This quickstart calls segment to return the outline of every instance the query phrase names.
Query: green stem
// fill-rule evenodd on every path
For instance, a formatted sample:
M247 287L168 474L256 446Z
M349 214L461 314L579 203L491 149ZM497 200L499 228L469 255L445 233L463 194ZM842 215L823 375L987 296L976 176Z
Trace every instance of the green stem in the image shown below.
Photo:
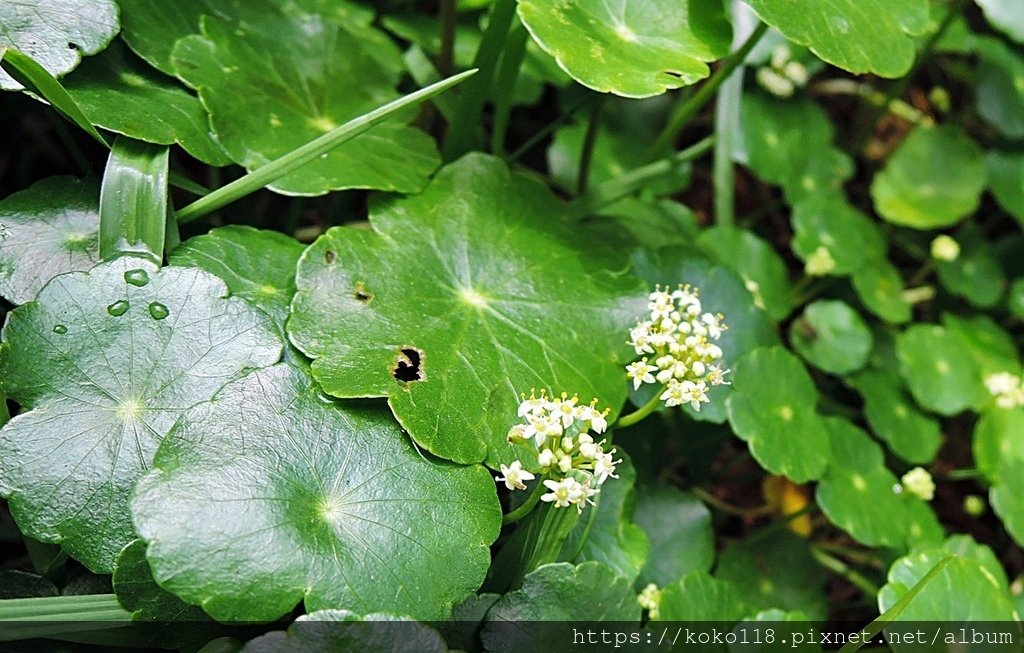
M859 589L867 596L872 598L876 597L880 590L880 588L844 562L830 555L817 546L812 544L811 553L815 560L825 568L841 576Z
M442 78L450 76L454 69L454 46L457 16L456 5L456 0L440 0L439 7L439 17L441 29L441 40L438 58L438 70Z
M950 480L970 480L980 478L982 474L979 469L971 468L953 470L944 474L943 477Z
M536 483L526 500L517 508L505 515L502 520L503 526L517 522L530 513L539 501L545 489L543 482L548 476L545 474L538 478Z
M581 196L586 192L589 180L589 175L601 122L607 103L607 94L602 94L594 103L584 138L581 152L577 178L576 195Z
M670 118L668 123L656 139L652 149L655 153L663 151L676 139L681 132L714 95L719 88L743 62L748 54L767 31L769 26L761 21L741 47L724 59L719 67L697 92L690 96L688 100L679 106Z
M769 514L772 512L771 506L765 505L749 508L741 508L733 506L724 502L697 486L689 487L690 493L719 510L726 513L744 517L756 517Z
M578 519L578 512L572 507L557 508L552 502L546 505L546 512L542 515L543 521L538 537L533 550L522 571L524 576L542 565L555 561L568 534Z
M563 113L539 130L505 159L510 163L516 161L520 158L557 129L569 121L579 109L586 105L586 100L575 103L569 110Z
M666 387L663 385L644 406L630 414L620 417L612 427L612 429L627 428L637 423L649 415L656 410L660 403L660 397L663 393Z
M445 160L451 161L468 152L478 148L479 132L484 105L490 95L497 65L516 11L516 0L496 0L489 17L488 24L474 59L473 65L480 73L463 88L443 151Z
M0 621L25 621L30 620L43 621L47 620L52 621L119 619L127 621L131 619L131 614L122 608L113 594L104 594L100 595L82 595L13 599L0 600Z
M526 47L529 36L525 27L517 20L508 35L497 73L493 95L494 109L494 120L491 138L491 152L498 156L504 156L505 142L517 80L526 51Z

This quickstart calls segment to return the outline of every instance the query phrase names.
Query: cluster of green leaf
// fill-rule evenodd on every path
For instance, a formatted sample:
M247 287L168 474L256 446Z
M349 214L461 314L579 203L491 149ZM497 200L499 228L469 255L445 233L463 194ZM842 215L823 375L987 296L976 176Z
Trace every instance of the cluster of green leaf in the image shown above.
M9 157L26 157L0 208L0 498L0 623L0 639L58 636L125 620L158 627L94 633L92 642L198 650L391 650L384 621L429 621L406 631L416 650L547 650L553 643L500 626L508 621L777 621L821 618L1020 621L1024 532L1024 330L1024 28L1013 0L848 0L795 4L787 0L517 0L360 3L353 0L34 0L0 5L1 103L40 152L71 151L70 162L0 149L0 173ZM656 408L663 388L628 384L624 367L639 355L626 343L654 288L690 283L728 326L718 341L729 376L701 407ZM618 466L591 505L580 511L538 502L537 456L507 438L524 395L567 392L606 408ZM517 459L537 473L527 500L494 479ZM374 622L319 633L319 621Z

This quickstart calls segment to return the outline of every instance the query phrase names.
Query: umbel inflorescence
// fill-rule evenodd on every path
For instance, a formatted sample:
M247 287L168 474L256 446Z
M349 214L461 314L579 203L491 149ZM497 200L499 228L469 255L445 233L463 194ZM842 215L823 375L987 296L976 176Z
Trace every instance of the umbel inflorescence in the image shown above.
M601 411L596 408L596 399L588 404L581 404L577 395L570 396L563 392L559 397L549 396L544 389L524 398L518 409L518 415L524 421L513 426L508 434L508 441L515 443L531 442L537 447L540 470L547 476L542 483L548 491L540 499L559 507L576 506L580 512L598 494L600 486L609 478L618 478L614 468L622 461L614 458L615 450L603 451L607 440L596 441L591 432L600 436L607 428L607 410ZM535 479L535 474L525 470L518 459L509 466L501 465L502 476L495 478L511 489L526 489L525 481Z
M635 389L646 383L659 383L666 386L660 397L669 407L689 403L694 410L700 410L701 404L709 401L707 394L709 387L728 383L724 376L731 370L723 370L721 366L722 349L715 343L727 328L721 315L703 311L698 289L681 283L674 291L662 290L659 285L649 296L649 318L642 320L631 330L629 343L642 358L626 366L627 377L632 380Z

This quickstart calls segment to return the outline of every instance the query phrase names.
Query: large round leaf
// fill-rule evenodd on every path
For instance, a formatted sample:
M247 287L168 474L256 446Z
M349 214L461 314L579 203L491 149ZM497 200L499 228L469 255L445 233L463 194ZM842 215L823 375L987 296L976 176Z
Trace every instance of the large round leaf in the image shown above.
M789 39L799 44L809 46L812 51L827 62L854 73L872 73L892 78L903 76L910 68L915 58L915 44L911 36L923 33L929 26L929 6L927 0L833 0L829 2L794 2L790 0L746 0L762 20L775 27Z
M638 581L638 585L643 586L650 583L664 586L692 571L707 572L714 561L714 533L711 522L711 513L698 499L671 486L662 484L638 492L634 521L647 533L651 545L650 554Z
M500 529L500 510L492 477L482 468L431 462L416 451L384 409L358 404L343 407L321 395L305 374L286 364L257 371L225 387L215 398L186 413L155 455L153 471L139 481L131 509L139 532L149 544L148 555L156 582L187 601L197 603L218 620L272 620L287 613L302 599L307 609L344 608L361 614L385 610L425 620L448 618L453 605L474 591L482 581L490 560L488 548Z
M764 309L773 320L783 320L792 309L793 294L785 263L772 246L748 230L719 225L702 230L696 242L720 262L739 273L754 299L755 305Z
M88 269L98 261L98 212L99 186L91 181L79 181L69 177L54 177L38 182L28 189L11 195L0 203L0 295L16 305L30 301L49 280L60 273Z
M395 98L401 63L397 48L382 34L366 24L345 24L344 17L326 12L326 6L313 0L246 8L228 18L202 17L202 34L179 39L171 55L176 74L196 90L211 115L211 124L217 138L234 161L252 170ZM270 187L288 194L315 195L346 188L371 188L403 192L419 191L440 160L432 139L421 131L392 120L272 183Z
M1024 224L1024 155L993 150L987 153L986 162L989 175L990 190L1000 206L1020 223Z
M1001 519L1006 529L1018 544L1024 546L1024 460L1015 457L1004 460L999 467L998 479L989 492L993 509Z
M45 542L60 542L66 551L95 571L110 572L116 554L134 538L127 502L133 483L148 468L157 445L185 409L208 398L244 369L272 364L280 357L281 345L264 316L240 299L224 299L227 289L218 278L198 269L167 267L159 271L145 259L123 257L84 272L58 276L43 289L36 300L12 311L3 330L0 371L4 390L27 410L0 429L0 489L24 533Z
M924 407L942 415L953 415L983 402L988 398L979 367L965 347L964 340L948 329L939 325L917 324L898 336L896 343L896 351L900 364L900 372L916 401Z
M748 610L743 594L731 582L713 577L702 571L691 571L677 581L664 587L658 612L658 620L667 621L714 621L722 623L730 623L739 620Z
M606 2L593 2L589 0L519 0L519 16L541 48L556 58L560 66L581 84L602 92L610 92L627 97L647 97L696 82L709 75L708 63L726 55L731 41L731 30L722 5L701 0L613 0Z
M983 413L974 428L972 450L976 466L991 483L998 483L1001 467L1014 459L1024 463L1024 409L1017 407L1008 409L997 407L993 407Z
M619 408L626 394L624 365L632 351L626 344L628 332L645 307L646 289L634 278L589 273L579 236L560 226L561 206L545 187L510 173L503 163L481 155L470 155L440 171L428 189L419 195L371 209L371 229L333 228L316 241L299 260L298 287L288 328L292 341L314 360L313 374L327 392L338 397L387 396L394 413L416 441L439 456L461 462L508 462L516 456L506 439L522 394L533 387L579 394L584 402L597 397L601 407Z
M120 41L116 41L101 54L88 60L63 81L65 88L93 124L136 139L159 144L178 143L195 158L214 165L227 165L231 161L211 136L207 113L195 96L191 94L176 80L168 78L155 71L137 58Z
M888 260L883 258L872 262L854 272L852 278L853 286L861 300L868 309L883 320L890 323L905 323L911 319L911 306L903 295L903 281L898 270Z
M781 347L759 348L744 356L737 364L733 377L733 392L727 403L729 421L737 436L748 442L752 455L766 469L800 483L819 478L827 466L829 439L823 421L815 412L817 389L804 367L794 355Z
M75 68L83 55L95 54L103 49L119 31L118 7L113 0L34 0L30 2L11 1L0 4L0 48L10 47L29 55L54 76L60 76ZM6 73L0 70L0 89L20 89L21 85L16 82Z
M945 126L941 127L915 129L890 158L883 171L876 175L871 186L871 193L876 210L884 219L895 224L916 229L933 229L951 226L975 211L979 205L987 176L983 154L976 144L957 127Z
M940 424L934 419L922 413L907 395L897 372L889 368L865 370L846 379L864 398L864 414L869 425L876 435L885 440L893 452L908 462L919 464L929 463L933 460L941 443Z
M1024 59L997 38L983 38L978 40L979 65L975 82L975 100L978 111L983 118L1007 136L1018 139L1024 136L1024 72Z
M835 262L835 267L829 273L836 275L852 274L884 257L886 249L885 241L875 222L850 205L841 192L824 192L810 195L793 206L793 219L794 237L792 243L793 249L805 262L822 248L826 249Z
M844 374L857 370L865 364L872 347L873 339L870 331L861 317L845 303L837 300L821 300L808 305L800 318L791 325L791 340L793 348L810 363L823 370L837 374Z

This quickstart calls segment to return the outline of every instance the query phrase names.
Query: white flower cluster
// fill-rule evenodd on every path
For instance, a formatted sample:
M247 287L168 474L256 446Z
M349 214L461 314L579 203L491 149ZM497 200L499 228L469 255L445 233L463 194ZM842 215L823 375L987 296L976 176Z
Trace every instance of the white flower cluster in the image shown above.
M658 286L649 296L650 318L639 322L630 332L630 344L638 355L649 354L626 366L627 377L633 381L635 390L645 383L659 383L667 386L660 397L669 407L689 403L694 410L700 410L701 404L709 402L707 391L710 386L728 384L724 377L730 370L721 370L722 349L714 343L727 328L719 315L703 312L698 289L681 283L676 290L669 292Z
M509 442L519 443L532 441L537 446L539 466L544 473L559 477L546 479L542 483L550 491L540 497L542 501L553 503L557 507L576 506L580 512L599 492L600 486L609 478L619 478L615 473L616 465L623 461L614 459L615 450L603 451L607 440L596 441L589 431L599 435L607 429L607 410L601 411L596 408L596 399L587 404L581 404L577 395L570 396L563 392L557 399L541 390L539 394L535 391L519 405L518 416L525 421L512 427L508 434ZM535 479L535 474L525 470L518 459L509 466L501 465L502 476L494 477L511 489L526 489L525 481Z
M809 73L805 65L793 59L791 51L786 44L782 44L773 51L768 66L760 67L756 73L756 79L760 86L775 96L783 98L791 97L797 88L805 86L809 80Z
M1000 408L1010 409L1019 406L1024 406L1024 388L1021 377L1008 372L999 372L986 377L984 382L991 395L996 396L996 403Z
M915 467L902 476L901 480L903 489L905 489L911 494L925 501L929 501L933 499L936 487L930 474L923 467Z
M648 583L637 597L637 602L643 609L648 611L649 618L656 621L659 616L659 610L662 597L662 592L655 583Z

